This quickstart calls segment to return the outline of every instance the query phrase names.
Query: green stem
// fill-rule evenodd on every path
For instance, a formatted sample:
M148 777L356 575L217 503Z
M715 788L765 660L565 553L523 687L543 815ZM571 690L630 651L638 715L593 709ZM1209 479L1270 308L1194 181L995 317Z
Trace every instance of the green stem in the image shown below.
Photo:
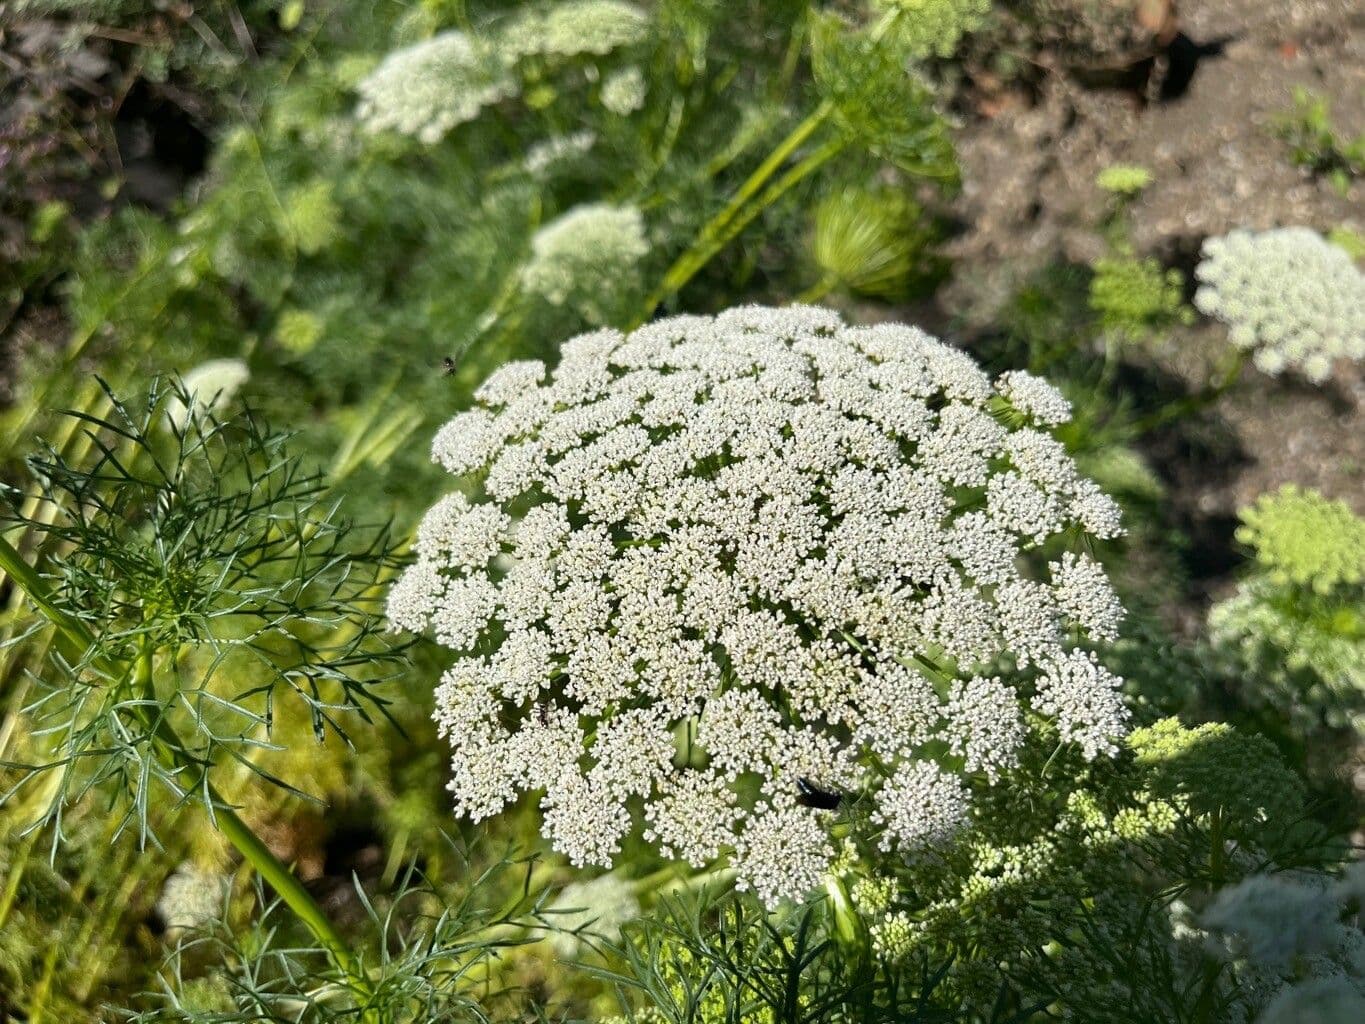
M371 988L359 962L333 924L292 871L278 859L205 778L201 778L206 810L216 827L311 932L362 997L371 994ZM0 536L0 566L27 595L36 607L52 622L77 664L85 662L108 672L111 678L127 677L115 662L103 655L88 657L96 641L84 623L57 606L44 581L7 540ZM197 771L206 774L207 768L189 754L170 723L163 716L154 716L144 709L142 718L155 739L159 757L171 771ZM151 650L141 652L134 667L134 678L146 695L154 698Z
M703 226L691 246L676 259L646 302L640 322L646 320L666 297L677 292L739 231L731 227L747 205L760 193L789 157L815 133L834 111L833 105L828 101L824 101L787 135L749 176L726 205ZM739 224L739 230L752 219L764 206L760 205Z
M1246 351L1239 350L1214 384L1186 397L1134 422L1128 429L1129 438L1140 437L1151 431L1200 411L1218 401L1239 379L1248 358Z
M803 304L811 304L819 302L837 286L838 280L835 276L827 274L797 295L796 302Z
M1201 988L1194 1010L1194 1021L1198 1024L1209 1024L1213 1019L1217 990L1217 982L1223 966L1214 957L1208 956L1203 967ZM1224 882L1224 823L1222 807L1214 809L1210 823L1210 840L1209 867L1212 885L1216 887Z
M1218 807L1211 816L1210 835L1210 874L1215 885L1221 884L1224 879L1224 836L1222 807Z

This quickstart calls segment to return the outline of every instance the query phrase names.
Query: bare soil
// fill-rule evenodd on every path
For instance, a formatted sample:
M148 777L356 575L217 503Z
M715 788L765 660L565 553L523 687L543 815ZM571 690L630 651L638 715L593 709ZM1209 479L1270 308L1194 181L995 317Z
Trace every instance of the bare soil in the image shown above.
M1152 171L1155 180L1131 209L1131 237L1137 251L1190 271L1205 237L1240 227L1307 225L1325 233L1341 225L1365 231L1365 184L1357 180L1346 193L1292 165L1285 145L1271 132L1275 119L1291 111L1296 87L1327 97L1338 133L1349 139L1365 130L1365 4L1350 0L1180 0L1179 14L1184 40L1158 63L1155 73L1182 74L1171 95L1154 101L1136 89L1087 87L1064 72L1048 73L1034 92L1001 99L966 120L958 137L965 187L954 212L963 230L952 243L956 276L938 297L943 313L972 325L987 322L1019 281L1050 261L1091 262L1106 250L1100 228L1111 201L1094 183L1098 172L1112 164L1138 164ZM1156 438L1148 453L1172 486L1172 497L1197 538L1204 532L1228 536L1237 508L1289 481L1315 487L1365 513L1365 371L1343 364L1329 384L1318 389L1287 376L1274 380L1247 368L1237 386L1197 422L1184 424L1180 437ZM1154 357L1161 369L1199 387L1226 343L1221 327L1207 324L1180 331Z

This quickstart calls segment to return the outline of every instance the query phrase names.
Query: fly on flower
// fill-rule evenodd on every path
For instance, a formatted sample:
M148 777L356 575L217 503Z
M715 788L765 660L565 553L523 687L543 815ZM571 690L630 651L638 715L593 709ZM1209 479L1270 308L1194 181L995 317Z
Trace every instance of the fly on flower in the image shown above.
M798 792L797 803L803 806L818 809L832 811L838 809L842 801L842 794L826 791L805 778L799 778L796 783Z

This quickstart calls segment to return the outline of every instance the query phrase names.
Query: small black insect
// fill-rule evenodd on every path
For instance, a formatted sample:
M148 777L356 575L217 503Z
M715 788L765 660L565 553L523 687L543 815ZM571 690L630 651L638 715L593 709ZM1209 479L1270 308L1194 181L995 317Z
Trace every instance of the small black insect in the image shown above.
M803 806L826 810L834 810L838 808L842 800L841 794L824 790L820 788L806 778L798 778L797 783L798 793L797 802Z
M443 376L450 376L456 371L457 367L455 359L450 356L445 356L442 360Z

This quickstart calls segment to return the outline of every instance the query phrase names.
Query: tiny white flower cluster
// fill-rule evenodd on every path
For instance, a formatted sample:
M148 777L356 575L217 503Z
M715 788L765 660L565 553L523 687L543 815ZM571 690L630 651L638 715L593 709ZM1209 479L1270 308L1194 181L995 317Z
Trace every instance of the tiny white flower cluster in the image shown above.
M650 18L637 7L622 0L569 0L546 9L531 9L518 14L504 26L499 34L500 50L517 59L529 56L570 58L585 54L603 56L617 49L638 44L649 36Z
M600 93L600 100L604 108L619 116L627 116L642 107L645 101L647 86L644 76L639 67L631 66L609 75L604 81Z
M166 418L176 430L185 431L196 416L216 414L227 408L251 375L246 363L239 359L226 358L209 360L186 372L181 379L185 401L175 393L167 401Z
M487 43L458 30L449 30L416 44L389 53L357 87L360 98L355 114L369 132L394 131L415 137L428 144L441 140L452 128L476 118L484 108L516 94L520 88L503 56Z
M229 895L230 880L222 874L206 871L186 861L167 878L156 904L156 911L169 935L173 937L184 931L200 929L219 919L222 914Z
M575 863L610 865L642 804L645 840L696 866L730 853L738 882L772 904L817 886L834 853L818 797L868 792L886 845L907 853L945 841L969 814L966 774L994 778L1017 759L1029 703L1092 756L1113 753L1127 721L1117 679L1071 640L1112 637L1122 611L1099 565L1074 553L1049 563L1033 549L1067 531L1108 539L1120 533L1119 512L1042 426L1057 421L1065 402L1043 382L1014 375L996 386L968 355L904 325L847 326L828 309L739 307L714 317L672 316L625 335L606 329L567 341L557 369L525 361L504 365L476 393L477 407L454 417L434 439L433 458L456 477L472 476L483 497L448 496L431 509L417 531L416 557L388 598L393 628L433 632L460 656L438 687L436 720L454 748L451 788L459 814L483 819L527 791L541 790L545 834Z
M553 136L528 147L523 163L526 172L534 176L542 174L559 164L586 155L596 145L597 135L588 129L564 135Z
M1317 384L1329 378L1335 359L1365 359L1365 278L1346 252L1308 228L1292 227L1256 233L1241 229L1206 241L1195 274L1200 284L1193 301L1199 310L1228 324L1230 340L1239 348L1254 351L1253 360L1261 371L1275 376L1292 367Z
M540 228L532 238L530 259L522 270L522 285L526 292L557 306L571 305L592 324L607 322L612 296L623 292L620 282L635 279L634 268L650 251L641 214L634 207L619 207L604 203L590 203L575 207Z

